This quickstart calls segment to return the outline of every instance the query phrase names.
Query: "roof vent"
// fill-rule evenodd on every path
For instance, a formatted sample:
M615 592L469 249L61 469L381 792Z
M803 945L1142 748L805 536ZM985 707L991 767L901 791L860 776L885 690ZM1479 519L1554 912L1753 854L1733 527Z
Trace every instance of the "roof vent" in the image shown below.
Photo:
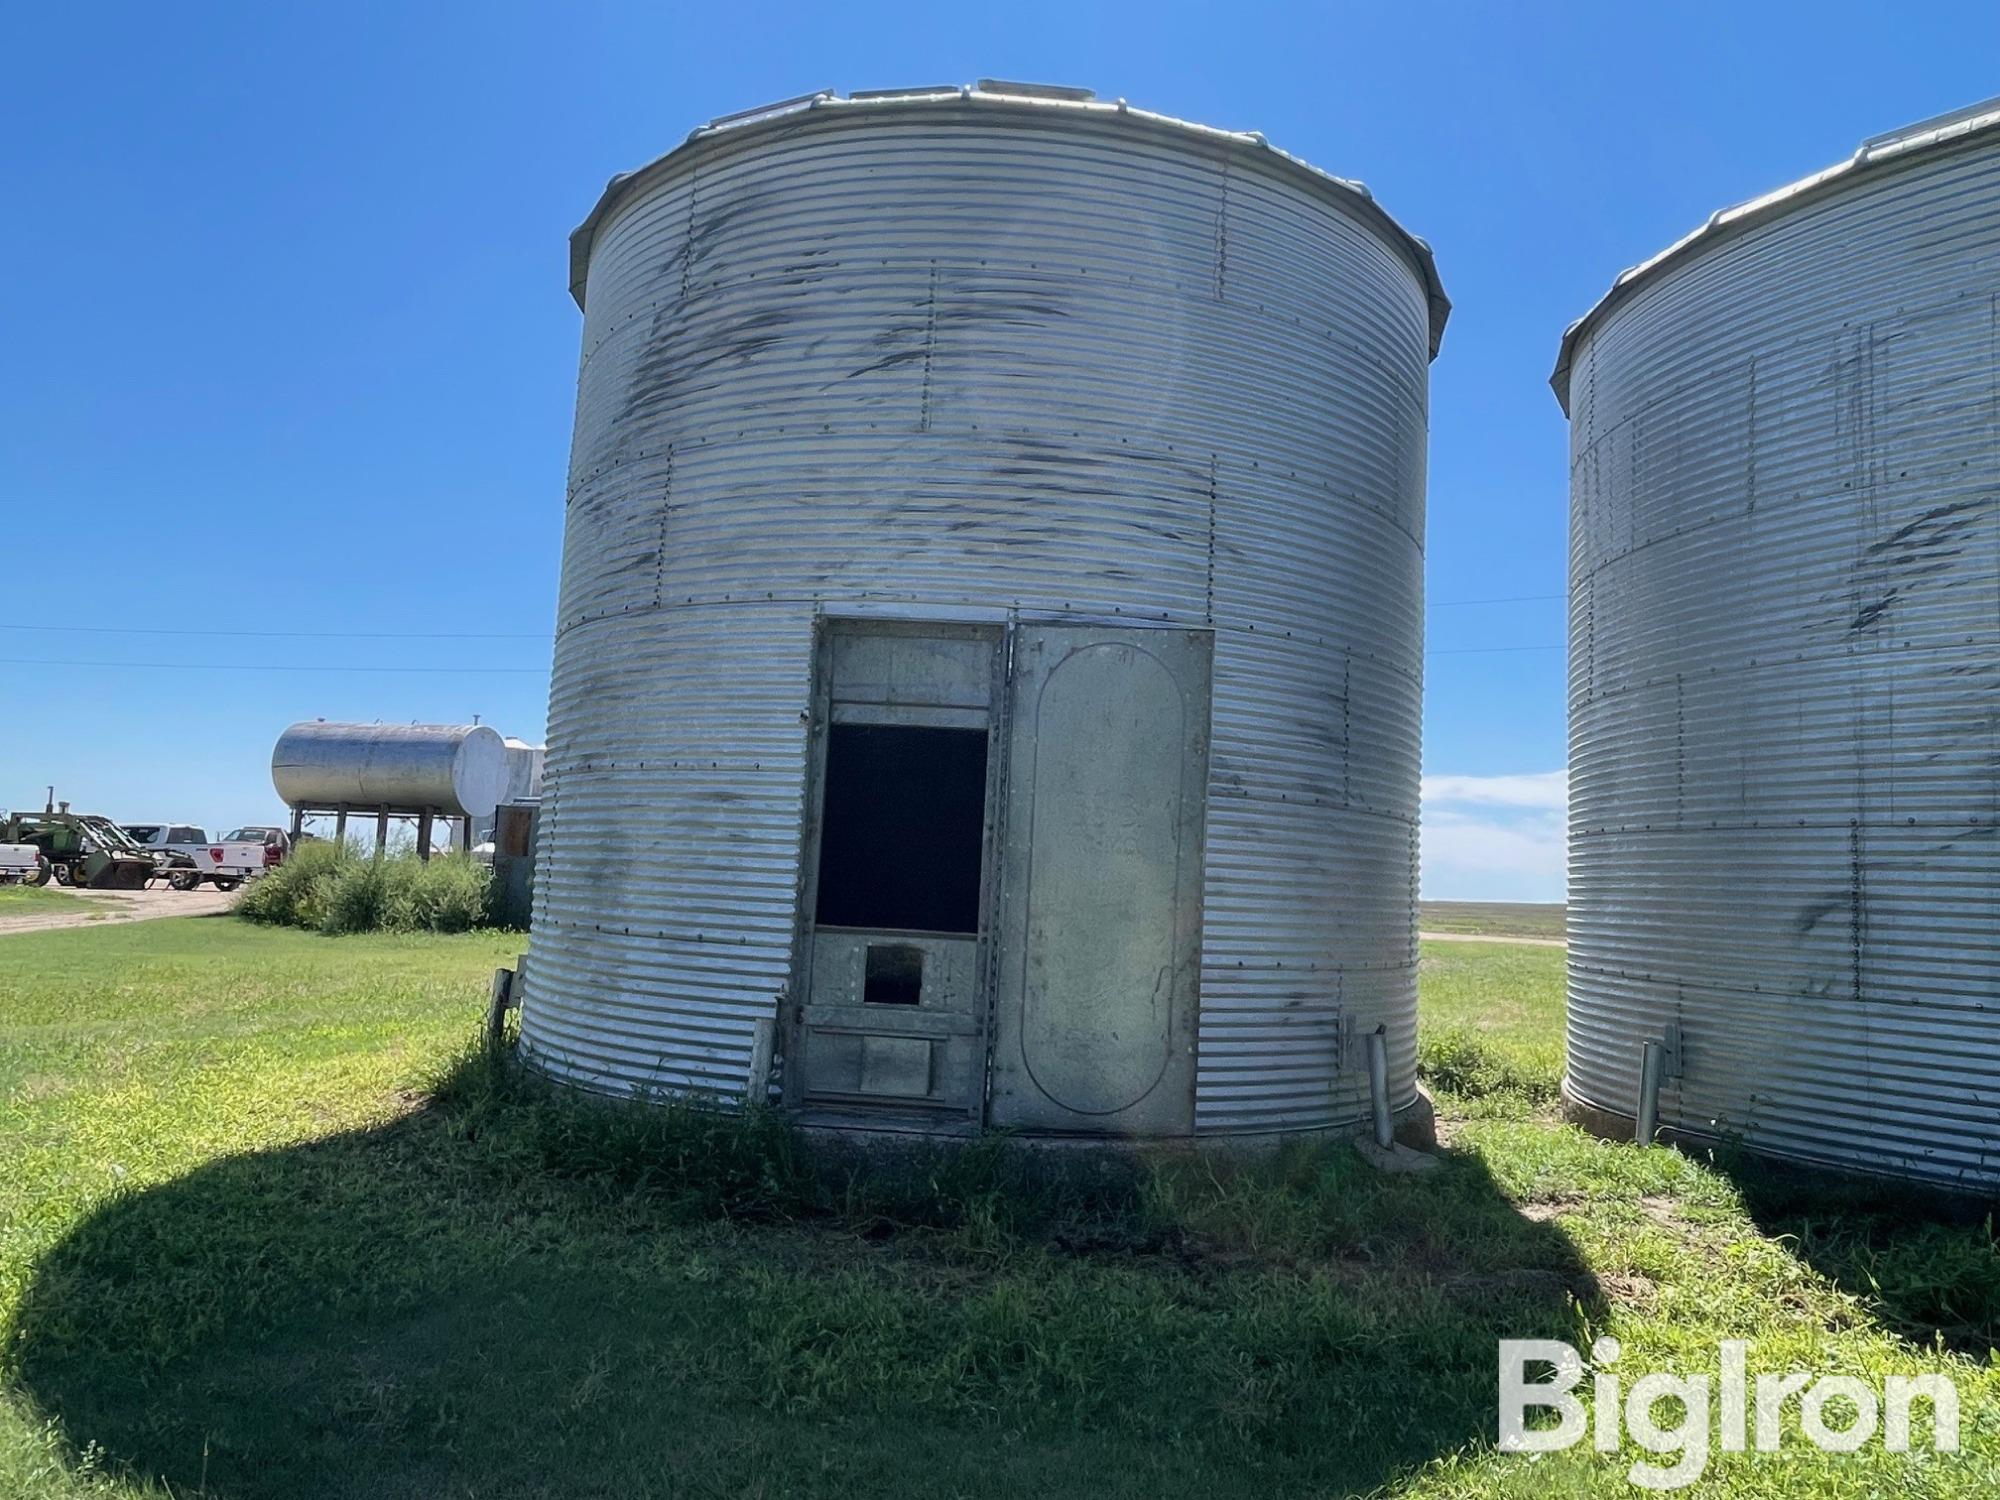
M1094 89L1050 84L1015 82L981 77L976 84L977 91L984 93L1077 102L1087 102L1095 99Z

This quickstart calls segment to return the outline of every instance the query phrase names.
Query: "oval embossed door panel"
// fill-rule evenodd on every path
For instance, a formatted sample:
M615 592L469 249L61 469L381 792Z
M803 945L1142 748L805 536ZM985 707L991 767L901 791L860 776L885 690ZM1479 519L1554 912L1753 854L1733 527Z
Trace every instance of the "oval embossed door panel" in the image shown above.
M1017 668L1007 864L1010 960L1000 994L1002 1044L996 1061L995 1122L1103 1130L1176 1128L1191 1110L1191 1044L1207 711L1205 636L1183 631L1071 627L1024 627Z

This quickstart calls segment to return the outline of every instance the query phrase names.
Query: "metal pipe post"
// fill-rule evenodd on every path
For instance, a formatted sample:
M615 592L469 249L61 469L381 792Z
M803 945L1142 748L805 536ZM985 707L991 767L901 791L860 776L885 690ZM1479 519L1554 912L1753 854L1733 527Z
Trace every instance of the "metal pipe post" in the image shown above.
M1393 1144L1394 1134L1393 1117L1388 1094L1386 1037L1386 1026L1379 1026L1366 1037L1367 1057L1375 1143L1386 1150Z
M1663 1042L1648 1040L1643 1046L1639 1091L1635 1122L1635 1140L1641 1144L1651 1144L1658 1128L1658 1103L1666 1050Z

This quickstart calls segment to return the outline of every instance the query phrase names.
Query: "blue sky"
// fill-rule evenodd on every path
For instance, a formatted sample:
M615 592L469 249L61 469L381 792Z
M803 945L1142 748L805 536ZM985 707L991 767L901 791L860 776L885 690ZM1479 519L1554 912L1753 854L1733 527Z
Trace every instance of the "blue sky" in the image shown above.
M1213 125L1254 130L1330 171L1360 179L1435 250L1456 310L1432 378L1425 890L1431 896L1559 899L1564 722L1565 426L1545 383L1560 333L1626 265L1650 255L1721 207L1833 162L1866 136L2000 92L2000 7L1839 5L959 6L40 6L11 13L0 121L0 536L13 563L0 616L0 805L39 804L45 783L96 811L227 824L276 818L267 758L278 729L295 718L483 719L509 734L541 735L579 318L565 291L566 236L610 175L650 160L710 116L801 92L1001 77L1070 82Z

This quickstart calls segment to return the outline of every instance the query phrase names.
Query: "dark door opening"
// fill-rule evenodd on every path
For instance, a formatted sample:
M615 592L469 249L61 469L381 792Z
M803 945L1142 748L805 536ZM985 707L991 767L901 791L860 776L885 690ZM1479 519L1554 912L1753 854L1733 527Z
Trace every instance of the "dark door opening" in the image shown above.
M815 922L818 926L976 935L979 931L988 744L987 730L838 723L830 727L826 751Z
M916 1005L921 1003L924 953L922 948L905 943L869 944L866 952L863 997L864 1004Z

